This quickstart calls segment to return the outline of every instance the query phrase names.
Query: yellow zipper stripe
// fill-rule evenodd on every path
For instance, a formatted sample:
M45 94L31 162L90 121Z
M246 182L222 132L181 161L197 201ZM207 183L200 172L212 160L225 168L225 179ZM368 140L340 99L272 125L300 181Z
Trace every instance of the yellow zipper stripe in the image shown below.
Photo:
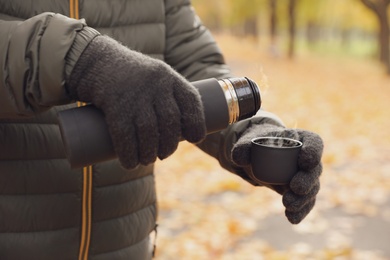
M93 170L92 166L88 166L83 168L83 181L82 204L82 217L81 238L79 252L79 260L87 260L89 251L91 235L92 211L92 184ZM70 18L79 19L79 0L69 0L70 8ZM82 102L81 102L77 102L78 107L86 105Z
M87 197L87 222L87 229L85 251L85 256L84 260L87 260L88 258L89 249L91 237L92 217L92 176L93 170L92 165L90 166L88 166L89 171L88 178L89 176L87 184L88 184L87 190L88 188Z
M70 4L70 12L69 17L72 18L79 19L79 1L77 0L69 0Z
M83 184L82 203L82 229L80 246L79 253L79 260L83 260L84 248L84 246L86 242L86 230L85 228L87 224L86 204L87 196L87 185L88 171L88 167L84 167L83 170Z
M83 184L82 207L82 222L81 239L79 253L79 260L87 260L88 258L89 249L91 236L92 210L92 188L93 166L83 167Z
M69 0L70 4L70 10L69 17L71 18L75 18L74 9L74 0Z
M88 257L91 235L92 210L92 178L93 170L92 166L83 167L83 187L82 210L82 229L80 246L79 253L79 260L87 260ZM82 106L85 103L81 103Z
M75 0L75 5L74 10L75 8L75 13L74 16L75 14L74 18L76 19L79 19L79 1L77 0Z
M83 196L82 219L82 233L80 247L79 256L79 260L88 260L88 255L90 243L91 233L91 227L92 205L92 176L93 170L92 166L88 166L83 168Z

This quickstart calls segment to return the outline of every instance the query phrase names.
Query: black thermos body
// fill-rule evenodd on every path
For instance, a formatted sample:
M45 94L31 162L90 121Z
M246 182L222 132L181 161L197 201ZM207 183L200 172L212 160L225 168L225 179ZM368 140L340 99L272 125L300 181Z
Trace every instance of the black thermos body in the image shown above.
M116 156L103 112L91 104L85 106L64 110L58 113L58 121L66 155L69 162L72 168L77 168L116 158ZM261 99L260 90L255 82L245 77L237 77L239 78L218 79L213 78L192 82L190 83L199 91L204 109L207 133L210 134L224 129L229 125L246 118L253 116L261 108Z

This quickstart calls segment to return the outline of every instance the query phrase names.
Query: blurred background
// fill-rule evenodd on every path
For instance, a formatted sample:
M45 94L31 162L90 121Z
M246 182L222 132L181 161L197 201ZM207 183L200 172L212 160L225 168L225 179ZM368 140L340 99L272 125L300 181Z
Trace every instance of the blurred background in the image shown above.
M156 182L160 206L156 259L240 259L390 259L390 55L389 32L390 0L191 0L196 11L205 25L211 30L225 55L226 60L235 75L248 77L258 82L266 74L269 86L262 89L263 108L280 116L288 127L306 129L320 134L324 140L325 148L323 159L324 169L321 179L322 186L314 209L299 225L291 225L285 217L280 195L265 188L255 188L232 174L220 168L216 160L207 156L193 145L183 141L174 155L156 164Z

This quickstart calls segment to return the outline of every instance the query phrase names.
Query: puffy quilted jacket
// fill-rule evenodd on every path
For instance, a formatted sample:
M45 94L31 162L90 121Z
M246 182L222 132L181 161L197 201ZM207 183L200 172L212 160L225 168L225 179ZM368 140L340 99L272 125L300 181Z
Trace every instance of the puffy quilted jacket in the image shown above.
M122 169L116 160L91 166L78 170L71 170L66 160L56 120L56 111L72 106L64 88L64 83L82 51L97 32L109 35L131 48L167 62L191 80L209 77L220 77L228 73L220 53L209 34L197 19L188 0L126 0L122 1L66 0L29 1L19 0L0 0L0 198L0 259L147 259L151 257L149 235L155 227L157 213L153 171L153 165L140 167L130 171ZM76 18L85 20L70 19L65 16Z
M64 85L80 55L93 37L99 33L109 35L131 48L165 61L191 81L203 78L228 76L229 72L219 50L210 34L200 22L190 5L189 0L75 0L0 0L0 259L40 259L90 259L94 260L115 259L151 259L149 235L155 228L157 215L153 170L153 165L140 166L133 170L124 170L115 160L75 170L71 169L65 157L55 114L60 110L75 106L67 95ZM249 120L236 127L208 137L199 147L218 159L225 168L234 171L227 154L238 133L254 121Z

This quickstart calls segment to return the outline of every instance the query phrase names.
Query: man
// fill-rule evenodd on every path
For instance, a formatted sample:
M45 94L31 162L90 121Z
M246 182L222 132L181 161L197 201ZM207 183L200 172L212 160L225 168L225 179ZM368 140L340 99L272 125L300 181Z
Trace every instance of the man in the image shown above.
M155 229L157 212L153 172L153 163L157 158L164 159L174 152L181 137L196 144L205 151L219 160L222 166L255 185L265 185L253 181L248 174L248 141L252 135L291 134L274 115L261 112L255 117L235 125L221 132L205 137L204 117L199 95L189 82L205 78L222 78L231 76L220 51L212 37L196 16L188 0L129 0L125 1L59 0L44 1L0 0L0 236L0 259L149 259L152 255L148 235ZM57 111L77 106L76 101L92 103L104 112L118 159L72 171L65 157L56 118ZM282 194L288 219L293 223L299 223L314 206L321 170L322 141L316 134L298 129L298 137L304 144L299 159L300 170L288 186L267 186Z

